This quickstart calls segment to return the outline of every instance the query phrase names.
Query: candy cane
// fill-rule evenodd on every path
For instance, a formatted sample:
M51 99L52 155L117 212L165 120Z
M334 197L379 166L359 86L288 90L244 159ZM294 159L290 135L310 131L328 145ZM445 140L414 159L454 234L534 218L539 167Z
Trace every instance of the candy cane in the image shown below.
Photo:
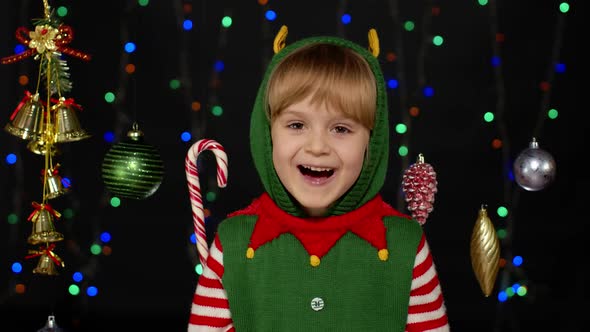
M187 154L185 160L185 170L187 179L191 205L192 209L194 230L196 237L196 243L200 261L202 266L205 267L208 254L208 246L206 237L203 204L198 171L196 163L200 153L206 150L210 150L215 154L217 165L217 183L220 188L224 188L227 184L227 168L228 164L226 154L222 145L214 140L208 139L201 139L192 145Z

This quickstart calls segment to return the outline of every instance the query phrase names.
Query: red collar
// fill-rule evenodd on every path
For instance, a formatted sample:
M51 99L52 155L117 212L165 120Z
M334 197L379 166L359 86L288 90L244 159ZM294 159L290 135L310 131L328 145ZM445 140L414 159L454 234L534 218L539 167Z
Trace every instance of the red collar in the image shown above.
M320 258L325 255L344 234L349 231L364 239L378 250L387 249L386 236L386 229L381 218L385 216L396 216L409 217L399 212L383 201L380 194L359 208L343 215L318 218L299 218L286 213L277 206L266 192L245 209L237 211L229 215L230 217L236 215L259 215L250 239L249 246L254 250L278 237L284 233L291 233L300 241L310 256L314 255Z

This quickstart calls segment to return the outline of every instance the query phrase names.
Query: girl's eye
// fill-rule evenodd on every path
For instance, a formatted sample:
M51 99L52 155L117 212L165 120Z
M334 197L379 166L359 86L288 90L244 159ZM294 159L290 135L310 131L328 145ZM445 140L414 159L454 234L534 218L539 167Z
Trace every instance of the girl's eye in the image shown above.
M296 122L288 124L288 128L293 129L301 129L303 128L303 124L298 122Z
M349 133L350 131L347 127L341 126L337 126L333 128L336 133L342 134Z

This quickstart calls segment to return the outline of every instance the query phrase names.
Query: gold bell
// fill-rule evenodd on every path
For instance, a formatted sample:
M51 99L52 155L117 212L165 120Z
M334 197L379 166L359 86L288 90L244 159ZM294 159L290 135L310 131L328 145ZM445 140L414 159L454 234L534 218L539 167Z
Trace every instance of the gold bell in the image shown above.
M55 144L50 144L43 138L41 137L35 140L31 140L27 145L27 148L32 152L39 155L45 155L47 152L49 147L49 152L51 156L53 156L61 154L61 152Z
M53 199L62 195L68 192L68 188L64 187L62 182L62 178L51 169L49 168L48 173L46 180L47 189L48 191L46 195L47 199Z
M32 234L28 238L28 243L32 244L49 243L61 241L64 239L64 235L56 231L54 226L52 214L45 208L41 208L38 212L37 219L33 223L33 227Z
M47 253L43 253L40 257L37 265L36 268L34 268L32 272L36 274L53 275L59 275L56 268L55 263Z
M4 128L7 132L22 139L28 140L40 137L43 131L43 121L44 109L43 105L39 100L39 94L38 93L31 95L27 95L23 100L20 107L16 109L11 117L11 121Z
M79 121L71 104L72 103L66 103L65 97L60 97L60 101L53 107L55 114L55 143L61 143L77 141L90 137L90 136L86 131L82 129Z

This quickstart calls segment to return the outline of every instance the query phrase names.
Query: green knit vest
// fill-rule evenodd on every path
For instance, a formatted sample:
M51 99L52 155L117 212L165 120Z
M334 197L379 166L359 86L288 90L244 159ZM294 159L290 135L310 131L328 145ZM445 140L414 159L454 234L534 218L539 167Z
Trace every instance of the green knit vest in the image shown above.
M246 259L246 249L256 221L256 216L239 215L225 220L217 227L222 246L225 270L222 282L227 293L233 322L237 332L254 331L258 332L271 331L398 331L403 332L406 324L413 265L423 229L414 221L399 217L385 217L389 258L386 262L379 260L376 249L364 240L351 233L345 234L321 260L321 264L315 268L310 265L308 253L293 235L286 233L257 249L253 259ZM324 306L319 310L312 309L312 300L320 298Z

